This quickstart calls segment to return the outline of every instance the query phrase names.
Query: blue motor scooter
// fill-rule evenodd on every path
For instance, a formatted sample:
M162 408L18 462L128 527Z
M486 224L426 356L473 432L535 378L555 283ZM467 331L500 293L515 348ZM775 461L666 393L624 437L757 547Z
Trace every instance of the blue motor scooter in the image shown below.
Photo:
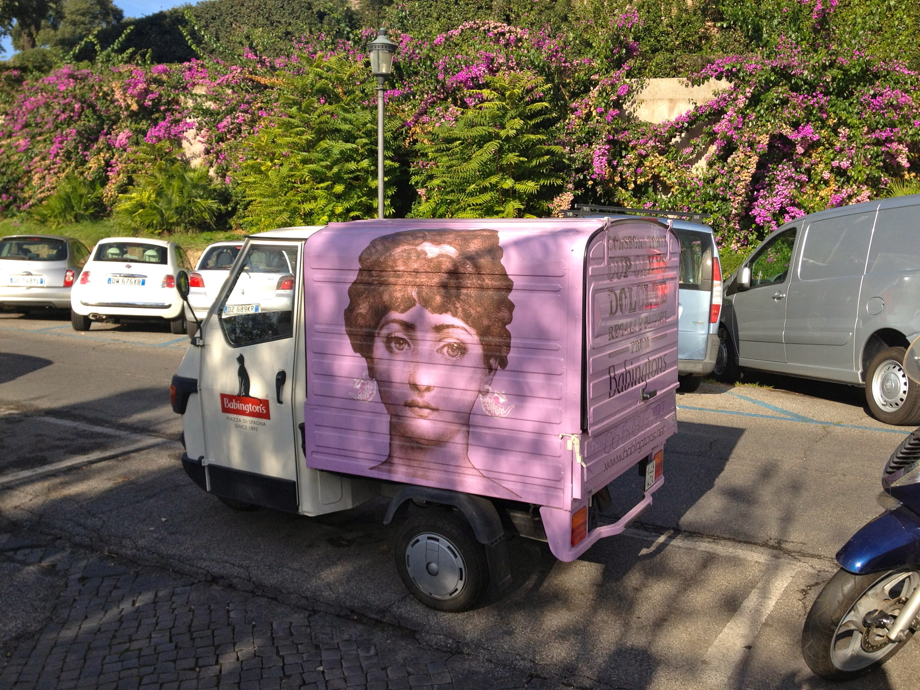
M883 664L902 648L920 625L920 476L920 427L901 443L886 463L882 478L883 496L888 502L888 509L859 530L835 556L840 568L819 594L805 620L802 636L802 652L807 665L816 675L829 680L848 680L867 673ZM893 384L902 386L905 393L903 404L920 404L914 384L908 385L905 374L914 382L920 382L920 337L906 352L902 371L889 371Z

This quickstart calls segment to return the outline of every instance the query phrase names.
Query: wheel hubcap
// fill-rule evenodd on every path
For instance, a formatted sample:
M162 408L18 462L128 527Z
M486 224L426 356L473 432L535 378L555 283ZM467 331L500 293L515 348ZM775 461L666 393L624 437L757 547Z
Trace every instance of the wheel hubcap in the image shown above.
M900 364L895 361L891 360L883 363L875 372L872 382L872 389L873 397L877 405L883 410L891 412L898 410L906 400L909 384L909 380Z
M440 534L424 533L411 540L406 550L406 563L408 572L415 585L425 594L436 599L449 599L458 596L466 585L467 571L463 557L452 543Z

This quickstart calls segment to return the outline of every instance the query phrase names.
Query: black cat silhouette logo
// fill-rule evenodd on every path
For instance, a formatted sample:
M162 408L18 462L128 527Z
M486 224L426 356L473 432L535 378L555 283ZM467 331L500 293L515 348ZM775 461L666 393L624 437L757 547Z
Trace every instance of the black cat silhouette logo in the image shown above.
M237 357L238 367L237 371L238 391L236 395L220 393L221 411L226 414L240 415L262 419L270 419L269 400L253 397L250 393L250 377L245 365L245 357L240 353Z

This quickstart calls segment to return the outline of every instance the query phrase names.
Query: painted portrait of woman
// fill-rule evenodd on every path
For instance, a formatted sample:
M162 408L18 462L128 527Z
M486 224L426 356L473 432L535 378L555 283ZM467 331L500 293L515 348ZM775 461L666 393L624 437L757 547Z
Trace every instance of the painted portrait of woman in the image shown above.
M369 401L377 391L389 418L389 451L385 460L371 469L388 473L424 476L434 471L481 475L469 460L470 417L478 401L484 414L504 417L511 409L491 387L496 372L507 367L512 338L508 328L515 309L510 297L514 284L503 265L497 230L462 231L410 230L379 237L370 242L359 257L359 271L348 292L349 303L344 313L345 328L354 352L362 356L368 366L364 389L352 397Z

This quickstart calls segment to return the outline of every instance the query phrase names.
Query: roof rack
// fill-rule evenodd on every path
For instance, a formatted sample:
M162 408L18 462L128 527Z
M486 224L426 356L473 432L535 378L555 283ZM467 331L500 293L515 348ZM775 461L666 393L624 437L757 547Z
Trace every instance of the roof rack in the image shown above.
M624 207L608 206L585 204L575 204L573 209L564 212L567 217L571 217L579 215L583 213L611 213L628 215L649 216L656 216L685 219L695 222L702 222L711 218L711 214L705 213L670 211L670 210L634 209Z

